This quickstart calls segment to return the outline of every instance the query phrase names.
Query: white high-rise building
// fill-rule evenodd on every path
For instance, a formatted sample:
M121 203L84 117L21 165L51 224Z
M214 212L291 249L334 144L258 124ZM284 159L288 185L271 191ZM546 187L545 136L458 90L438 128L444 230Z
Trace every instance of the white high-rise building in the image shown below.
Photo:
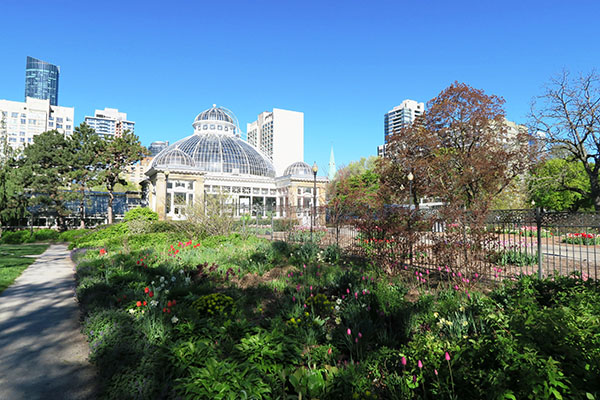
M0 136L7 136L9 145L16 149L25 145L32 143L35 136L50 130L56 130L65 135L71 135L73 131L74 107L69 107L55 106L51 105L49 99L44 100L27 97L25 102L12 101L8 100L0 100L0 122Z
M106 108L103 110L95 110L95 114L94 117L88 116L85 117L85 123L95 130L98 135L105 138L112 137L121 137L124 131L128 130L134 134L135 122L127 120L127 114L119 111L118 109Z
M417 118L423 114L425 106L423 102L420 103L414 100L406 99L399 105L394 108L384 115L384 145L378 146L378 156L385 156L385 147L393 135L401 129L411 124Z
M247 124L247 142L262 152L272 162L278 176L283 174L287 166L296 161L303 161L304 138L304 113L274 108L273 111L266 111L258 115L257 120Z

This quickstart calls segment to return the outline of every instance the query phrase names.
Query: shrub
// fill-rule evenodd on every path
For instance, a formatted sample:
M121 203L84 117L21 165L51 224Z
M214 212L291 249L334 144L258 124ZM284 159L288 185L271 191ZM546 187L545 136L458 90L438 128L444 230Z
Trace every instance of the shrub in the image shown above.
M4 231L0 239L0 243L7 244L18 244L32 242L33 238L30 232L31 231L24 230L20 231Z
M277 232L286 232L291 230L300 222L296 219L294 218L284 218L280 219L274 219L273 222L273 230Z
M335 264L339 262L341 258L342 252L342 251L341 247L335 244L332 244L325 248L322 254L324 261L329 262L327 263Z
M212 294L203 296L193 302L193 306L200 312L202 316L215 317L219 317L223 316L228 317L234 312L234 303L232 298L221 293L214 293Z
M58 240L64 242L72 242L76 239L88 233L90 231L87 229L78 229L74 230L70 230L59 233Z
M142 207L137 207L139 208L134 208L126 212L124 216L124 221L158 221L158 213L153 211L148 208Z
M60 235L58 231L51 229L41 229L39 230L35 230L33 234L33 241L40 242L55 241L59 239L59 235Z

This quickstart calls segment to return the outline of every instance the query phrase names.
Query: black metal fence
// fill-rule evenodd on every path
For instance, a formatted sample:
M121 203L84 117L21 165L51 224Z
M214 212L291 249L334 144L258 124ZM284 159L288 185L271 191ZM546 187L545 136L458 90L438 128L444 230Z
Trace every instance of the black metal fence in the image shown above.
M383 256L397 258L389 261L415 268L445 271L449 264L454 264L454 271L460 271L464 263L477 264L475 270L493 279L511 278L523 274L547 277L555 274L570 275L575 272L583 279L598 279L600 272L600 214L590 213L546 212L540 209L500 210L490 212L485 222L484 232L476 237L470 233L470 226L465 226L462 234L457 234L457 221L445 221L436 217L436 210L414 210L415 213L427 214L428 226L408 238L397 237L379 238L377 243L370 237L356 228L358 221L350 217L336 218L327 207L301 208L271 209L271 220L266 219L264 234L272 239L293 242L314 241L323 247L334 243L350 252L369 257ZM410 251L397 249L403 244L407 249L407 240L411 240Z

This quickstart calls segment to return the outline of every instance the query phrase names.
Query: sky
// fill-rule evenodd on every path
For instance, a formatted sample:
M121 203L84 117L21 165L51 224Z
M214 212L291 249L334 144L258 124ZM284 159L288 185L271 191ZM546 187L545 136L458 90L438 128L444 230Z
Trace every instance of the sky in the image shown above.
M304 162L317 162L321 173L326 174L332 145L338 167L374 154L383 140L383 115L405 99L427 102L456 80L504 98L508 120L526 124L531 101L555 75L566 69L575 75L589 72L600 65L599 24L600 2L594 1L403 1L294 1L290 0L188 1L73 1L3 0L0 9L0 99L23 101L26 56L32 56L60 66L59 105L74 107L76 126L96 109L117 108L136 123L135 131L145 146L156 140L175 141L191 134L194 117L214 104L228 108L237 116L242 130L262 112L278 108L304 112Z

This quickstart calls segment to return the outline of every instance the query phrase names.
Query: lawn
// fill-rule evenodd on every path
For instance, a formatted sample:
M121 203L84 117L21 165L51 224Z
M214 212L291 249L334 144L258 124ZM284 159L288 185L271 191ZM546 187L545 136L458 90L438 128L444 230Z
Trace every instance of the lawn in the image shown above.
M30 265L35 261L35 258L26 256L38 255L42 253L47 249L48 245L44 244L26 244L14 245L0 244L0 293L12 284L17 277Z
M293 245L237 235L181 240L170 234L122 234L117 241L111 237L121 228L113 226L112 231L94 233L77 241L76 247L92 247L77 259L77 293L84 315L83 330L90 344L90 359L98 366L103 398L176 399L300 398L338 399L498 399L545 398L600 399L600 289L597 283L576 275L542 280L526 277L493 287L474 283L471 276L467 287L449 283L435 270L419 271L403 270L389 276L371 262L346 255L334 246L321 249L310 243Z

